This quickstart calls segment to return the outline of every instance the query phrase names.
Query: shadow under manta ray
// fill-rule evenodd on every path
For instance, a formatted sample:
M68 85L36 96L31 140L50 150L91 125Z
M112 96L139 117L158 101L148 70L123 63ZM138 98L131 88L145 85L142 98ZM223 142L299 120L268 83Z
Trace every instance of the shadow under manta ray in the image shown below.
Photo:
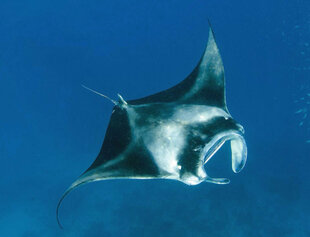
M80 185L95 181L110 179L153 179L157 178L178 180L190 185L196 185L204 181L219 184L227 184L230 180L223 178L210 178L205 171L204 166L225 142L230 140L232 155L232 168L235 173L240 172L246 163L247 153L247 147L243 136L244 128L232 118L226 106L224 70L220 54L215 41L213 32L210 26L208 43L205 52L193 72L183 81L170 89L136 100L126 101L119 95L119 101L110 100L115 104L101 150L93 163L65 192L58 203L56 212L58 224L61 228L58 213L61 202L68 193Z

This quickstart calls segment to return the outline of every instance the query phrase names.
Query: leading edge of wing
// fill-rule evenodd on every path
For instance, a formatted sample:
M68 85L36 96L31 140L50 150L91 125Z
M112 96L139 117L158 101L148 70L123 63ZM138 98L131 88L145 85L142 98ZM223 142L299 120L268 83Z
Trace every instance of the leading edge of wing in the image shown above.
M198 64L188 77L175 86L166 90L159 92L155 94L138 99L128 101L128 104L135 105L154 103L163 103L176 102L200 104L205 104L217 106L226 109L225 86L224 69L221 57L215 41L213 30L210 25L209 36L207 46Z

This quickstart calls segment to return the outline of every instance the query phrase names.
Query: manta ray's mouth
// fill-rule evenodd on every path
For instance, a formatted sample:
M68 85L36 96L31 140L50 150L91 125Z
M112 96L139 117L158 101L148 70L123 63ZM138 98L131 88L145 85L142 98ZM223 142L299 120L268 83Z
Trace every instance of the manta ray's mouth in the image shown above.
M209 144L205 146L203 154L204 158L204 164L206 164L214 155L224 144L226 141L230 141L231 150L232 164L232 170L236 173L240 172L243 168L245 165L247 157L247 147L243 136L240 132L232 131L231 131L219 134L213 138ZM222 184L229 183L229 180L224 178L220 178L216 179L215 178L207 177L205 180L209 182Z

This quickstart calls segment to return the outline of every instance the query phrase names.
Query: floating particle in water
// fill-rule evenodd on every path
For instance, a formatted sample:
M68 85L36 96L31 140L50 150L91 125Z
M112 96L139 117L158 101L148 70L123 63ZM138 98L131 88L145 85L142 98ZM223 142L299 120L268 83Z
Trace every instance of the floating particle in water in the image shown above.
M297 130L305 135L305 140L308 145L310 142L310 76L310 30L309 26L310 22L310 14L306 15L303 15L304 17L294 19L290 28L282 36L283 41L290 47L292 47L294 54L293 58L298 58L298 60L292 60L291 68L293 71L292 78L296 86L300 87L299 89L295 88L297 93L296 93L294 98L295 106L296 125L299 126ZM285 21L284 24L288 24Z
M299 94L299 98L298 98L294 101L297 107L295 113L299 121L298 122L299 127L302 127L304 132L308 133L305 135L309 138L306 141L306 143L310 143L310 113L310 85L308 86L301 86Z

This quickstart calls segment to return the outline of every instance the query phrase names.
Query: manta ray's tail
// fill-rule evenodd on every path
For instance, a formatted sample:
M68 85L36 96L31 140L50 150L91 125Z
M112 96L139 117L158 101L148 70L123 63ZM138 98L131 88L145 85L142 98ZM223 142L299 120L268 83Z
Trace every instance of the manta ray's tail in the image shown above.
M111 101L114 105L122 107L127 105L127 103L120 94L117 94L117 95L119 98L119 102L116 101L105 95L90 88L89 88L82 84L81 86L86 89L90 91L107 99Z
M82 84L81 86L86 89L92 92L105 98L109 100L115 105L119 104L116 102L118 101L116 101L105 95L90 88L85 86L85 85Z

